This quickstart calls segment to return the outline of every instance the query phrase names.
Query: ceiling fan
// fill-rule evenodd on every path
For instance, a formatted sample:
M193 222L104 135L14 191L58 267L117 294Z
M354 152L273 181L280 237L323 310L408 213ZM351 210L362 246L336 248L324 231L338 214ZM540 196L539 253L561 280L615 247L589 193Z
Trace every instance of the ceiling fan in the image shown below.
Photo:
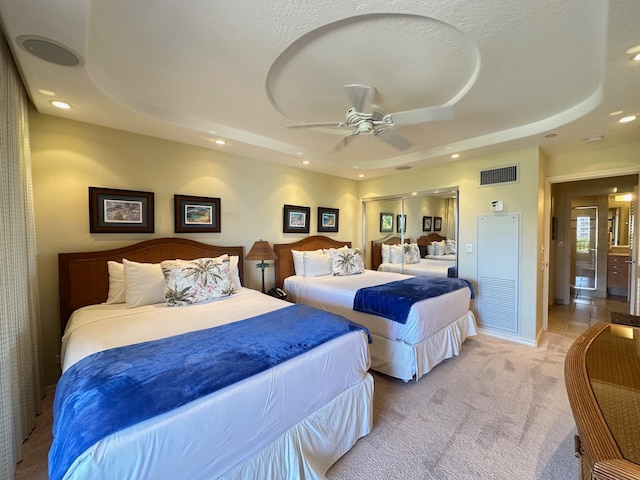
M376 88L360 84L345 85L346 94L353 106L346 112L345 121L339 122L327 122L305 123L288 125L287 128L298 128L331 127L340 129L344 128L349 130L331 152L335 152L343 148L358 135L373 135L399 150L406 150L412 145L407 139L392 131L393 127L404 125L409 125L432 121L452 119L454 111L452 106L446 105L434 107L428 107L388 114L380 106L370 103Z

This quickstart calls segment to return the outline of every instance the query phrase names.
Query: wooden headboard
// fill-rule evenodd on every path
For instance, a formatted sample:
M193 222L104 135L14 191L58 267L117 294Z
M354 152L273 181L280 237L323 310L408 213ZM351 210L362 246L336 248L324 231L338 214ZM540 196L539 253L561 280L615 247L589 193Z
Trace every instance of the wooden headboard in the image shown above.
M427 235L419 237L416 242L419 246L425 246L429 245L433 242L440 242L438 241L446 240L446 237L444 237L437 233L431 233Z
M180 238L157 238L116 249L92 252L58 253L61 334L63 333L71 313L81 307L106 301L108 294L109 280L107 262L111 260L121 262L123 258L133 261L145 263L158 263L164 260L180 258L186 260L208 257L216 257L225 253L239 256L238 271L242 283L243 272L244 247L240 246L227 247L210 245L191 240Z
M371 269L376 271L382 262L382 244L391 245L396 245L401 243L401 238L395 235L391 235L380 239L371 241ZM411 238L405 238L405 243L411 243Z
M275 286L283 289L284 279L295 274L293 259L291 250L305 251L312 250L334 248L339 248L345 246L351 247L351 242L338 241L324 236L309 236L297 242L285 244L274 244L274 250L278 258L275 262Z

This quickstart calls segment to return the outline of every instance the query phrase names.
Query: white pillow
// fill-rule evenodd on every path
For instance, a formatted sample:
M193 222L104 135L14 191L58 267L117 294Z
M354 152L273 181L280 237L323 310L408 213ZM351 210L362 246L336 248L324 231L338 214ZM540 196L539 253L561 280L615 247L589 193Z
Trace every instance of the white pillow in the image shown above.
M293 258L295 274L299 276L305 276L304 266L304 262L303 257L306 251L291 250ZM323 253L323 249L318 249L313 251L307 251L313 253Z
M390 261L390 254L389 245L383 243L381 253L382 251L382 263L389 263Z
M389 262L393 264L398 264L403 262L403 249L402 245L398 244L399 245L393 245L389 246L389 250L390 254Z
M242 287L240 279L238 267L239 263L239 256L229 256L230 262L230 271L232 283L235 289L239 289Z
M431 256L435 255L435 247L433 243L427 245L427 255L431 255Z
M168 260L161 263L162 272L164 277L164 295L167 305L172 306L186 305L219 298L227 297L233 294L234 290L230 268L230 258L227 254L214 258L202 258L188 261L184 260Z
M342 249L330 249L330 254L332 265L332 274L338 276L345 276L364 273L364 264L359 249Z
M108 297L105 303L108 304L114 304L125 303L124 265L123 264L115 261L108 261L109 286Z
M434 248L434 255L439 256L440 256L445 254L446 245L444 239L443 241L437 242L433 242Z
M132 308L152 304L162 303L165 301L164 292L164 277L160 264L140 263L123 259L126 308Z
M312 277L330 275L333 273L330 254L312 252L306 251L303 256L304 270L304 277Z

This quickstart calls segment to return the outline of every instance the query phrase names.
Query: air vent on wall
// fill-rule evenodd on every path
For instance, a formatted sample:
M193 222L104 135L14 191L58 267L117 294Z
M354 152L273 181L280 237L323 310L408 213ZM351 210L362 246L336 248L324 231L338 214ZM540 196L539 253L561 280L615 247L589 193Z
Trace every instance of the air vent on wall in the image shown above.
M511 183L516 183L519 181L518 176L518 164L509 166L480 171L480 186L484 186Z

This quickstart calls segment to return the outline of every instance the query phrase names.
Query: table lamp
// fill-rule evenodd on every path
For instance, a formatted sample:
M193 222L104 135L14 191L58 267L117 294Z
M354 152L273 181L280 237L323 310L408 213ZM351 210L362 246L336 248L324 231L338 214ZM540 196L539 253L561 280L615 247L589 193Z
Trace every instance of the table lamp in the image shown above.
M265 293L264 273L264 269L270 265L264 261L267 260L275 260L278 258L268 242L260 239L254 243L249 252L246 256L244 260L260 260L256 267L262 269L262 293Z

